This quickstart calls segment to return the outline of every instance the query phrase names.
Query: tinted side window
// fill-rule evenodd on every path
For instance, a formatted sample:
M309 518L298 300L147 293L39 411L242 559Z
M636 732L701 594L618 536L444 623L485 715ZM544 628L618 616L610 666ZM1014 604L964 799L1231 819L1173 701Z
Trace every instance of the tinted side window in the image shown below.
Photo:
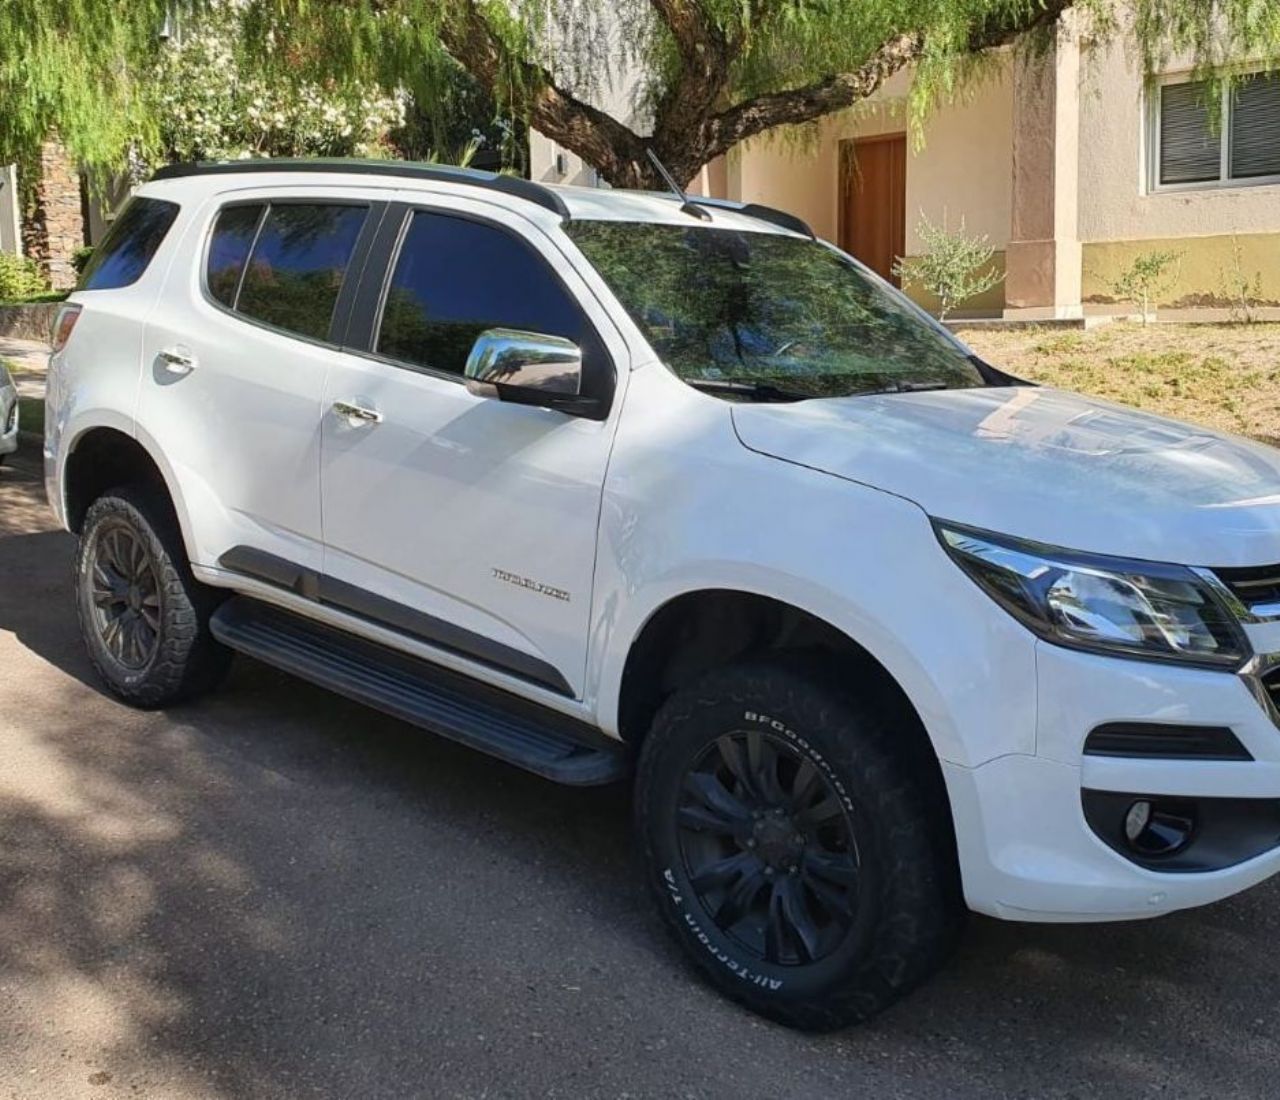
M565 337L582 346L588 335L581 310L543 262L525 243L494 227L460 218L416 211L404 239L384 306L376 347L378 353L398 360L460 375L476 337L487 328L506 327Z
M83 273L77 290L115 289L131 285L141 277L177 216L180 208L175 203L144 197L138 197L131 200L115 220L107 234L94 251Z
M262 204L228 207L220 212L211 236L208 254L206 278L209 291L216 300L229 307L234 306L242 272L264 208Z
M238 312L284 330L321 340L327 339L333 311L355 245L368 210L363 206L292 203L271 206L255 243L236 304Z

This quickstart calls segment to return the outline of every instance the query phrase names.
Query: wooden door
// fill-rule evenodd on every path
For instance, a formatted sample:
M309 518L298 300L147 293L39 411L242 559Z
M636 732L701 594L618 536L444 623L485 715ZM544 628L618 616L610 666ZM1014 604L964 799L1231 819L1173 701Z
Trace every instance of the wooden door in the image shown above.
M893 264L905 251L905 200L906 134L891 134L842 143L841 170L841 247L897 286L900 282L892 273Z

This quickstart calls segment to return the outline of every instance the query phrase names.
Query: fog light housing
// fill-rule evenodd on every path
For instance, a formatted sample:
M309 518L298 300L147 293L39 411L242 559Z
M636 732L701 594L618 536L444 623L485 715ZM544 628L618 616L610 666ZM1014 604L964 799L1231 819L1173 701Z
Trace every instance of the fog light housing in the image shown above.
M1280 799L1201 797L1156 794L1140 791L1124 792L1084 788L1081 795L1085 821L1097 838L1124 859L1150 870L1168 873L1190 873L1220 870L1270 852L1280 851Z
M1127 842L1135 853L1148 858L1171 856L1182 850L1189 844L1195 829L1194 808L1178 803L1153 802L1147 799L1138 799L1131 804L1124 818L1124 831Z

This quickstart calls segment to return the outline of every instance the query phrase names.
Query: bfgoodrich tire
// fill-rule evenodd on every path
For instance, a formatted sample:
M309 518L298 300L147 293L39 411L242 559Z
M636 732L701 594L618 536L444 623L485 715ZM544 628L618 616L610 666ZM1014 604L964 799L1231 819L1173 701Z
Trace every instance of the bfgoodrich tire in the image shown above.
M81 532L76 559L76 595L81 630L91 662L111 693L139 708L159 707L189 699L215 686L228 668L232 654L209 634L209 616L220 601L220 593L199 584L191 573L175 517L167 499L146 487L130 486L109 490L89 507Z
M949 955L964 919L952 840L939 790L913 761L892 710L836 688L833 680L793 662L747 665L721 670L669 698L658 714L640 755L636 810L647 873L664 918L695 963L717 988L765 1017L806 1030L829 1030L869 1019L934 972Z

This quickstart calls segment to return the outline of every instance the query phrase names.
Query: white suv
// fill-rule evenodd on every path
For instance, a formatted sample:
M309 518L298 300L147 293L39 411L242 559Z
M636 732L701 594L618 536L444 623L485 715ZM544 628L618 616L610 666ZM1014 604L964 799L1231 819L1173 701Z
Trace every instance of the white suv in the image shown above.
M765 1015L807 1028L864 1020L938 968L955 941L966 907L1010 920L1091 921L1150 916L1223 898L1280 870L1280 451L1018 380L984 363L897 292L787 215L761 207L633 193L556 189L485 173L389 163L275 162L168 168L132 199L59 318L50 371L45 453L49 501L79 541L77 594L86 646L109 689L137 706L164 706L214 685L235 649L556 781L592 785L636 774L634 803L646 874L672 931L715 985Z

